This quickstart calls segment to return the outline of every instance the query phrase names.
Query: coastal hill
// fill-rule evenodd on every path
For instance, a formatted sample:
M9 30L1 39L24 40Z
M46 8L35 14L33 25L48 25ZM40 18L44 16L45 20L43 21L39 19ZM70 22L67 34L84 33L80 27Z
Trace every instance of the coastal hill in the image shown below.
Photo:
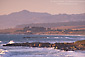
M70 28L68 29L77 28L85 28L85 21L73 21L75 22L72 21L70 22L64 22L52 23L37 23L29 24L17 25L16 28L22 28L30 26L31 27L40 27L53 28L63 28L61 27L66 28Z
M52 23L65 22L69 22L73 21L71 22L76 21L85 21L85 13L79 14L56 14L54 15L47 13L33 12L32 12L25 10L21 10L23 11L16 12L10 13L12 14L4 15L0 15L0 29L3 28L13 27L17 25L25 24L38 23ZM49 21L48 22L48 20L49 20Z

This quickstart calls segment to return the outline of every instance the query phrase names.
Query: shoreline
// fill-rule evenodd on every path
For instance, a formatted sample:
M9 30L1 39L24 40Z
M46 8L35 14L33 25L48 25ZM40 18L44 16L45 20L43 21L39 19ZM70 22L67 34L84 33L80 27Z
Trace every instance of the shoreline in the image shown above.
M35 35L54 35L65 36L85 36L85 35L79 34L32 34Z
M0 34L1 35L54 35L65 36L85 36L85 35L81 34Z

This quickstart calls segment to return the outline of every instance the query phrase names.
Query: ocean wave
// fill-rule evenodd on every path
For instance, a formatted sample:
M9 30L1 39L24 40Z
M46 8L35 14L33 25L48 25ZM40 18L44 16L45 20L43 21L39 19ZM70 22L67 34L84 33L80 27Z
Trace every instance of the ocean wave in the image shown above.
M78 52L72 51L67 51L66 57L67 56L68 56L71 57L69 56L76 57L85 57L85 53Z
M1 40L0 43L2 42Z
M7 44L11 44L15 42L12 40Z
M0 49L0 54L4 54L9 51L7 50Z
M0 57L8 57L8 56L7 52L8 54L8 50L6 50L0 49Z
M35 47L37 48L29 47L8 47L9 49L8 48L9 53L7 55L7 53L2 56L4 57L8 56L9 57L80 57L78 56L83 57L85 56L84 53L72 51L66 51L52 48L39 48ZM6 48L6 47L5 46L5 48Z
M56 38L60 38L58 37L53 37Z

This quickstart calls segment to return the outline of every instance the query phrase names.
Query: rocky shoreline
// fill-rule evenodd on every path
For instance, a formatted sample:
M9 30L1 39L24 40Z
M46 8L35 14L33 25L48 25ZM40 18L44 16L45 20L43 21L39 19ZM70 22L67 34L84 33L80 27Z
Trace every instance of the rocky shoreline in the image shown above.
M54 49L58 49L62 50L69 51L81 50L85 50L85 40L81 40L83 41L77 41L73 43L53 43L55 44L47 43L35 42L30 43L26 42L27 43L15 43L3 45L4 46L22 46L35 47L41 47L39 48L43 47L47 47L46 48L50 47L54 47Z

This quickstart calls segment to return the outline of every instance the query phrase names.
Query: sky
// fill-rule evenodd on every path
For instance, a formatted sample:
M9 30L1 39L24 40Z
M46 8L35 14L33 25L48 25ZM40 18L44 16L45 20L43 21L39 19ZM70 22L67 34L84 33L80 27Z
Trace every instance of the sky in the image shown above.
M9 14L13 12L19 12L17 11L27 10L33 12L45 12L43 13L47 12L45 13L56 14L76 14L85 13L85 0L0 0L0 15Z

